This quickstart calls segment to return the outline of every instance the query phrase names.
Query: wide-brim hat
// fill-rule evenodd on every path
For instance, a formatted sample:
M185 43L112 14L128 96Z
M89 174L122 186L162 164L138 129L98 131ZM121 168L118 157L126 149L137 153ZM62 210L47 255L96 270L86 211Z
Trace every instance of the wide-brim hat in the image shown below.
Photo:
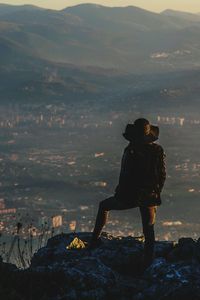
M144 119L138 119L132 124L127 124L125 131L123 134L124 138L131 142L142 143L150 143L155 141L158 140L159 134L159 127L155 125L150 124L150 123L148 120Z

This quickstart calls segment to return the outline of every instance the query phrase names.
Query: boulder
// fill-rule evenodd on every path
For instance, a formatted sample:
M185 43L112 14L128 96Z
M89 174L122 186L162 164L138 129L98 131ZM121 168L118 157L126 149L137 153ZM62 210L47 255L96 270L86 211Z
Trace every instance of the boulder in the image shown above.
M0 282L0 298L4 300L11 299L30 300L28 299L59 300L110 300L114 299L125 300L183 300L200 300L200 267L199 258L200 240L195 240L188 238L181 238L177 243L173 242L159 241L155 242L155 258L151 266L143 272L141 272L141 265L143 254L144 241L140 238L129 237L114 237L105 233L102 234L102 243L97 249L90 250L86 247L91 238L91 233L63 234L55 236L48 240L47 245L34 254L29 268L25 270L9 269L8 281L7 287L10 286L10 291L14 297L9 298L9 289L5 290ZM0 261L1 268L7 265Z

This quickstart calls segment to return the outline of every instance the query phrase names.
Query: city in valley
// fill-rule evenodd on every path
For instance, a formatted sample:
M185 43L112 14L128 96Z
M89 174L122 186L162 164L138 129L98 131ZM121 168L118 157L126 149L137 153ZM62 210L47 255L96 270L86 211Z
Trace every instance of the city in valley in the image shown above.
M20 234L25 240L31 236L36 239L45 231L48 237L58 232L92 231L99 201L113 194L115 187L118 182L122 153L126 143L122 136L126 123L133 121L140 113L135 110L123 111L112 110L99 114L92 105L87 109L80 107L78 111L71 105L52 105L34 106L27 111L24 107L16 106L1 110L0 135L0 211L1 251L5 245L5 241L17 233L17 224L21 224ZM160 143L164 146L167 157L167 180L162 199L163 204L159 210L156 229L158 238L169 240L189 235L196 238L200 229L198 202L200 193L199 184L200 161L198 155L199 141L196 137L199 130L200 119L176 114L168 114L163 110L148 116L152 122L159 125L161 133ZM140 218L137 209L119 212L112 212L105 230L112 234L140 236L141 232Z

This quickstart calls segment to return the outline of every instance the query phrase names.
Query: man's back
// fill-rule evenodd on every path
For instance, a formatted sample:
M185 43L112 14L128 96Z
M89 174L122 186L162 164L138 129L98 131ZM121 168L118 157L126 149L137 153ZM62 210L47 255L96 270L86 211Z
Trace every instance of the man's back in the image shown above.
M136 194L134 193L141 189L144 189L150 192L154 190L161 192L166 177L165 162L165 155L162 147L155 143L139 144L135 144L131 143L125 148L122 160L121 169L118 188L117 189L120 194L125 194L130 196Z

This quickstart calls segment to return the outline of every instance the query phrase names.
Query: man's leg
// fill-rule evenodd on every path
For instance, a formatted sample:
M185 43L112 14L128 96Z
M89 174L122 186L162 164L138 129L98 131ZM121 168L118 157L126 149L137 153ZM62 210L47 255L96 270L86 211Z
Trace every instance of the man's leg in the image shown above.
M92 236L92 242L90 243L94 244L97 242L100 237L102 230L107 221L110 209L111 210L120 210L129 209L133 207L131 204L125 204L116 199L117 198L113 196L113 197L108 198L100 202L98 211L96 219L95 225Z
M95 243L99 238L101 234L102 230L106 223L108 218L109 211L113 209L115 209L115 202L116 202L114 197L111 197L104 200L99 203L99 207L96 219L95 225L92 236L92 243Z
M144 252L144 263L145 267L147 267L152 263L154 256L154 249L155 239L154 226L155 222L156 212L157 207L155 206L151 206L153 207L140 207L140 211L142 219L143 231L145 239Z

